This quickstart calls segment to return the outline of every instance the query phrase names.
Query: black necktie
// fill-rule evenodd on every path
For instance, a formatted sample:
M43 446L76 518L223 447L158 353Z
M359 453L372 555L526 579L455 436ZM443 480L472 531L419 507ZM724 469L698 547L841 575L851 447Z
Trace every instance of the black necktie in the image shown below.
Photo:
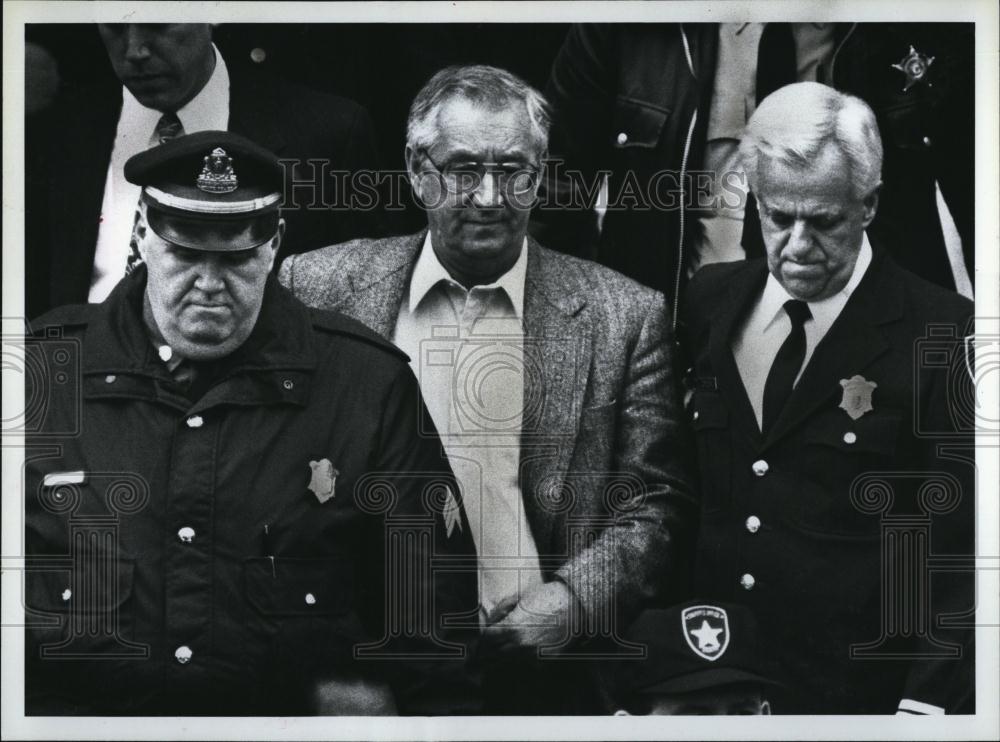
M787 300L783 306L791 321L792 327L789 334L779 349L766 379L763 398L762 431L766 435L775 423L791 394L794 382L803 364L806 346L804 324L811 316L807 302L798 300Z
M183 124L175 112L167 112L162 115L157 124L152 138L154 147L184 134ZM140 212L137 204L133 222L133 227L130 242L130 246L125 269L125 275L129 275L142 260L137 247L138 237L136 230L139 220Z

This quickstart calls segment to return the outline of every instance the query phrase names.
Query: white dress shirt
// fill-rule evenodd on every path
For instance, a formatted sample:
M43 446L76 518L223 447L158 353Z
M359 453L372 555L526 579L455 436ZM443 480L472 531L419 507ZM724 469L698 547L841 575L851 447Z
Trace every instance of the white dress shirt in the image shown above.
M479 559L479 587L482 616L490 612L502 599L517 595L542 581L538 552L525 515L519 482L520 438L524 401L523 315L527 254L527 239L514 266L492 284L465 289L448 274L435 255L429 232L413 271L408 294L401 303L392 341L410 356L410 362L461 489Z
M158 144L155 138L156 127L164 112L143 106L123 85L123 102L105 183L97 242L88 301L92 303L103 301L125 273L136 210L141 189L124 178L124 165L132 156ZM229 74L222 56L214 46L215 68L207 83L195 97L176 112L186 134L208 130L227 130L229 118Z
M740 331L733 336L732 352L760 427L762 420L763 398L766 379L778 351L791 331L791 321L783 307L785 302L794 298L781 285L773 275L769 273L764 290ZM795 380L796 385L809 362L815 349L838 317L867 270L872 260L872 249L865 233L852 275L845 286L836 294L820 301L807 302L812 316L804 324L806 346L803 364Z

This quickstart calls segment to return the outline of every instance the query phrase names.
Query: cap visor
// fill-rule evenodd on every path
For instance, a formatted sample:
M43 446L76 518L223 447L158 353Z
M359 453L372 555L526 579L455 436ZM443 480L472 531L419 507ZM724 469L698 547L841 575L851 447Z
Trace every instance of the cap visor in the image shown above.
M168 214L150 207L147 211L148 223L153 232L163 239L174 244L191 249L218 252L240 251L255 248L267 242L275 236L278 229L279 217L276 211L248 218L244 217L235 219L216 216L201 216Z
M736 668L713 668L669 679L652 685L635 688L635 692L641 694L683 693L743 683L753 683L771 687L780 686L777 682L747 671Z

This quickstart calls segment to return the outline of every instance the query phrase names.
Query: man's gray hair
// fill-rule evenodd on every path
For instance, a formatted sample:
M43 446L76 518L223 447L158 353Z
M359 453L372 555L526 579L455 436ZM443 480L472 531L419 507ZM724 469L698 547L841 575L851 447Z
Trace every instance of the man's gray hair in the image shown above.
M803 167L812 164L827 144L833 143L846 159L855 197L863 198L881 182L883 148L875 116L871 108L859 98L839 92L828 86L812 82L802 82L784 86L765 98L747 123L740 146L740 153L751 189L756 191L761 157L776 160L791 166Z
M526 108L533 135L540 153L546 153L550 123L549 105L543 95L520 78L506 70L486 65L471 65L467 66L450 66L439 71L427 82L417 95L410 108L407 124L407 145L414 149L427 148L433 144L438 134L437 114L443 104L455 98L463 98L494 111L503 109L515 104L523 104Z

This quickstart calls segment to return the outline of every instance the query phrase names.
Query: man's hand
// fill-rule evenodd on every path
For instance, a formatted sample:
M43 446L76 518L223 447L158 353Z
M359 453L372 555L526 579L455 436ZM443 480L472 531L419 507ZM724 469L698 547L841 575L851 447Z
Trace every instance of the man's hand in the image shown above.
M580 607L568 587L558 580L538 585L523 594L517 603L512 598L502 602L487 616L483 636L483 647L501 653L515 652L519 650L532 649L545 645L558 645L569 639L570 611L579 611Z

